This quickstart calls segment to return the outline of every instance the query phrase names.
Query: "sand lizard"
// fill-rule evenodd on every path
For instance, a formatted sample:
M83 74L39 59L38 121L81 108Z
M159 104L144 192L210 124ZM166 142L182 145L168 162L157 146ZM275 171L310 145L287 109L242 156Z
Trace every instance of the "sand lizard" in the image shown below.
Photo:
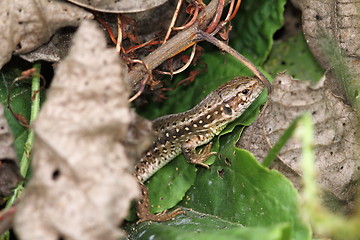
M180 113L163 116L156 119L152 122L155 138L153 144L143 156L138 164L136 165L134 174L138 179L140 183L144 183L148 179L161 168L172 160L177 156L183 153L188 162L194 164L209 167L204 162L212 155L217 153L210 151L211 145L210 141L224 129L226 125L241 116L243 113L260 94L265 87L257 77L237 77L214 90L196 106L190 110ZM163 221L169 219L178 214L177 212L169 214L157 215L153 215L148 212L149 208L149 204L148 199L143 199L138 202L138 215L141 220ZM204 144L208 144L204 148L197 153L195 148ZM143 198L147 198L147 189L143 186L142 192Z

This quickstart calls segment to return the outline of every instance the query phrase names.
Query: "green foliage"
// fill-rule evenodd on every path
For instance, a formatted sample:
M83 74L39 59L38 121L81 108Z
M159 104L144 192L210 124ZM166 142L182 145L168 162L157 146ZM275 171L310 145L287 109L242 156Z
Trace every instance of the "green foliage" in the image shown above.
M186 215L180 216L175 220L164 223L141 223L135 228L128 228L129 235L130 239L154 239L165 240L170 239L183 240L195 239L199 240L203 239L210 240L219 240L223 239L230 240L257 240L261 239L274 240L284 240L289 239L290 231L290 227L286 224L274 225L270 227L250 227L244 228L242 225L225 220L213 215L199 213L192 211L187 211Z
M251 153L234 147L244 127L251 124L259 114L261 105L267 100L264 92L239 119L229 125L218 137L214 138L212 150L219 154L210 158L207 163L212 165L209 170L188 164L182 155L178 157L159 171L147 182L152 206L151 210L155 213L176 206L190 208L185 215L180 215L174 220L163 223L151 223L145 222L138 225L132 224L127 227L130 239L248 239L286 240L291 239L306 240L311 238L311 231L308 226L300 221L298 214L298 194L289 181L279 173L268 169L258 163ZM244 1L237 18L233 21L234 27L230 37L230 44L236 49L258 65L262 65L269 55L273 42L272 37L275 31L282 26L284 0ZM199 75L195 82L185 87L181 86L167 94L168 100L162 103L152 103L146 106L146 110L138 110L145 116L152 119L162 115L184 111L190 109L210 92L220 85L239 75L251 75L250 71L232 57L218 52L202 54L202 61L207 64L207 72ZM14 110L29 120L31 101L30 86L23 85L14 87L11 98ZM27 133L26 129L22 127L6 112L10 126L16 137L18 156L22 155ZM0 100L4 105L6 98L6 87L12 79L20 75L18 71L10 75L3 76L4 85L0 89ZM273 73L273 68L265 69ZM174 79L179 82L179 77Z
M301 196L302 199L300 208L303 210L300 213L303 219L311 223L318 234L331 237L331 239L348 240L358 240L360 236L360 215L359 211L351 216L346 216L336 215L323 206L319 187L316 180L316 173L314 149L313 150L314 142L314 130L310 114L305 114L298 119L298 126L296 130L296 137L302 142L302 154L301 161L303 172L303 179L304 187ZM357 206L359 210L360 205L358 201Z
M146 105L144 109L139 109L139 114L151 119L168 114L182 112L188 110L198 103L212 91L222 84L227 82L237 76L247 76L252 75L250 70L246 68L233 57L228 55L224 55L219 52L213 53L204 53L202 56L202 60L207 66L208 71L199 75L194 82L187 86L178 86L175 90L167 92L166 95L168 99L161 103L155 102ZM176 77L175 80L180 81L181 77Z
M283 24L283 12L286 1L284 0L256 0L251 1L245 1L240 4L242 4L240 10L237 15L237 17L233 22L233 31L231 36L230 34L230 45L234 47L239 52L253 61L254 64L258 65L262 65L266 59L272 47L273 41L272 37L275 31L279 29Z
M202 214L200 223L197 215L188 213L184 216L180 216L169 223L142 223L136 230L131 232L131 239L148 239L150 233L160 239L171 236L177 239L185 239L196 231L196 239L213 236L222 239L234 238L245 239L254 239L263 236L257 239L297 239L302 240L311 239L311 233L308 227L300 221L297 212L297 193L290 182L282 175L275 171L270 170L260 165L249 152L236 148L235 145L240 135L242 127L238 126L234 129L231 134L227 134L215 140L215 145L221 145L217 159L209 170L199 168L196 180L184 199L178 206L186 207L198 212L198 216ZM194 236L187 239L194 239Z
M19 108L19 106L23 106L22 102L17 101L13 101L13 97L16 97L13 92L17 92L22 89L17 86L16 91L12 91L14 83L18 83L17 82L22 79L16 77L8 82L7 89L5 84L6 82L4 76L4 84L1 90L1 95L6 101L2 103L5 105L7 104L9 108L7 113L8 113L7 120L9 124L13 126L11 129L16 133L17 133L21 136L26 136L26 140L25 138L24 141L18 141L15 145L17 152L18 156L22 155L19 165L20 173L22 177L26 178L30 167L30 158L33 144L34 140L34 132L31 128L29 131L24 127L19 127L21 126L14 117L15 113L18 116L24 113L30 116L28 121L26 120L25 115L22 115L22 120L28 122L29 127L36 118L39 112L40 108L40 64L35 64L34 67L35 71L32 77L30 94L31 98L27 99L26 103L31 103L31 106L27 108ZM16 188L13 189L12 195L8 198L6 203L5 208L8 208L12 206L23 190L24 183L25 182L21 181ZM2 235L0 237L1 240L5 240L11 238L8 230ZM12 103L16 103L12 108L14 112L10 112L10 106ZM28 92L26 87L25 91L20 93L19 95L26 96L26 94L22 94ZM17 139L22 139L15 135L15 144ZM20 110L20 113L15 112ZM23 100L23 98L19 98Z
M147 183L153 211L156 212L160 212L168 208L175 206L184 196L186 191L194 184L197 167L187 163L183 155L180 155L171 162L158 171ZM241 117L232 123L217 137L213 141L212 151L218 152L220 148L219 138L226 133L231 133L235 126L240 125L244 126L248 125L255 120L258 113L259 106L263 104L266 100L266 95L263 93L248 109ZM217 159L213 155L207 162L207 164L211 164Z
M235 59L231 56L222 54L218 52L206 53L202 55L203 62L207 64L207 72L199 75L194 83L185 87L181 86L167 94L168 99L163 103L153 103L146 106L146 109L140 109L139 113L150 119L163 115L180 112L187 110L194 106L210 92L222 84L237 76L251 75L251 72ZM255 54L251 53L246 54L252 59L264 59L260 63L265 60L270 50L272 43L272 37L275 31L281 27L283 7L285 1L277 1L276 4L271 3L255 4L251 2L244 4L239 16L233 23L237 26L241 26L241 31L236 31L236 26L234 29L235 34L240 32L244 38L253 38L251 47L265 49ZM191 173L195 174L196 169L195 166L187 166L183 156L179 156L170 163L155 174L149 181L149 191L153 212L159 212L169 207L174 205L181 200L187 190L194 182L194 177L186 176ZM249 125L255 118L257 114L248 114L255 111L249 109L244 115L243 122L237 121L230 125ZM268 23L262 25L256 18L264 12L268 12ZM255 109L264 103L266 98L263 96L254 103ZM242 44L243 38L238 38L234 43L235 47L238 43ZM219 147L215 143L211 151L218 151ZM261 28L266 28L265 32L261 33L257 32ZM209 161L210 163L214 161L216 157L211 157ZM263 35L255 39L255 33ZM188 171L189 172L185 175L178 172ZM164 188L157 187L163 182ZM260 28L254 32L255 26ZM174 185L180 186L175 190ZM265 17L261 20L266 22ZM175 178L168 176L178 176ZM174 179L169 182L169 178ZM243 15L249 15L247 18ZM246 21L241 19L246 18ZM180 180L179 178L185 178Z
M230 33L230 45L253 62L256 66L261 66L267 58L272 47L273 43L273 34L283 25L283 11L286 0L275 0L273 1L265 0L253 1L243 2L238 13L236 18L232 21L233 29ZM181 86L165 95L169 99L164 103L152 103L146 106L146 109L139 109L139 113L148 118L153 119L162 115L167 114L181 112L189 109L194 106L210 92L222 84L237 76L247 76L253 74L237 60L227 54L225 55L217 51L213 52L202 54L202 60L207 66L207 71L196 78L196 81L189 86ZM174 79L180 81L179 76Z
M324 71L319 65L316 61L309 49L307 45L306 41L302 33L298 33L297 35L293 36L288 39L275 42L267 60L264 65L264 69L274 76L278 73L285 71L294 78L302 80L310 80L316 82L324 75Z
M275 159L278 153L279 155L280 151L282 148L292 136L294 132L300 118L298 118L293 121L293 122L284 132L281 137L280 137L276 143L268 153L264 159L262 164L266 167L270 167L272 163Z
M274 224L278 224L285 223L290 224L293 239L309 239L309 231L300 221L297 216L297 193L290 182L282 175L275 171L271 171L266 168L261 166L251 154L247 151L234 147L240 135L241 129L237 128L230 134L224 135L220 142L222 142L219 153L219 161L216 161L210 170L200 170L196 182L188 192L185 200L179 204L191 208L197 211L215 215L232 222L240 223L246 227L270 226Z
M258 116L260 107L267 100L264 92L239 119L232 123L217 137L213 141L212 151L217 151L218 155L210 158L207 163L212 165L209 170L187 164L182 154L157 172L148 182L152 211L156 213L173 206L190 208L196 212L187 212L186 216L178 216L175 220L164 223L142 223L134 228L130 226L130 239L147 239L155 237L159 239L267 239L311 239L311 232L309 227L301 222L297 213L297 193L290 182L276 171L271 171L259 164L249 152L236 148L235 144L241 133L244 126L251 124ZM231 56L216 52L203 54L202 59L207 65L208 72L199 75L195 82L185 87L181 86L167 94L168 99L162 104L156 103L150 104L141 113L151 119L166 114L181 112L190 109L210 92L220 85L238 75L251 75L251 72ZM275 31L281 27L283 6L286 1L262 1L254 2L244 2L238 18L234 21L236 38L232 38L231 42L235 48L259 65L263 63L269 54L272 44L272 37Z
M25 127L19 124L19 123L7 107L8 105L7 101L9 90L11 90L10 95L10 100L11 106L13 110L16 114L20 114L23 118L29 121L30 117L31 105L31 80L27 79L16 83L12 85L12 83L15 79L21 75L21 70L15 68L9 69L2 70L1 74L2 80L2 84L0 84L0 101L4 108L4 114L8 122L10 128L14 136L14 144L19 160L24 152L24 145L27 138L28 133Z

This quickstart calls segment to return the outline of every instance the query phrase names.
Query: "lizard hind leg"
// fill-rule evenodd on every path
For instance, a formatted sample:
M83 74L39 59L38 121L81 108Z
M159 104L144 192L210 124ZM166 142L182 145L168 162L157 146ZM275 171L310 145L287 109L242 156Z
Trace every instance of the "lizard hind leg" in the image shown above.
M168 213L166 209L164 212L158 214L154 214L150 213L150 205L148 191L147 187L143 184L140 184L141 188L141 196L137 203L137 215L139 219L137 222L138 223L145 221L149 221L160 222L172 220L174 217L180 214L184 213L184 211L179 208L176 209Z

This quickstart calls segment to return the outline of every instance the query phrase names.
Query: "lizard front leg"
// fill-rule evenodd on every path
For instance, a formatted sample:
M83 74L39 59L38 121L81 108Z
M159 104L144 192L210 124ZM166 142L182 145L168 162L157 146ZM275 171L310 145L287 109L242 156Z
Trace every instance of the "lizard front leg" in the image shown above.
M215 152L211 152L211 148L212 144L211 142L206 145L202 150L201 148L197 154L196 150L197 144L198 138L193 138L188 140L182 144L182 151L185 157L188 162L193 164L202 166L206 168L209 168L209 166L203 162L207 161L210 156L218 154Z

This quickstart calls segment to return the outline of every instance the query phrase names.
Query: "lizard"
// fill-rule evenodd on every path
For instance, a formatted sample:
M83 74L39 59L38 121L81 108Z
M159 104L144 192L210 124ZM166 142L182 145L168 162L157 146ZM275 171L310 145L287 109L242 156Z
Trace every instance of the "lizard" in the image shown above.
M147 189L143 183L165 165L182 153L189 163L201 166L207 168L209 167L205 162L210 156L218 154L215 152L211 152L211 140L217 135L231 122L240 117L247 108L254 102L264 89L264 84L256 77L236 77L213 91L198 104L190 110L180 113L172 114L160 117L152 121L152 126L155 133L155 137L152 146L145 152L140 161L135 167L134 175L141 184L141 192L142 196L137 203L137 214L140 220L138 221L166 221L183 212L179 208L172 212L155 215L149 212L149 202ZM207 144L202 150L197 153L195 148Z

